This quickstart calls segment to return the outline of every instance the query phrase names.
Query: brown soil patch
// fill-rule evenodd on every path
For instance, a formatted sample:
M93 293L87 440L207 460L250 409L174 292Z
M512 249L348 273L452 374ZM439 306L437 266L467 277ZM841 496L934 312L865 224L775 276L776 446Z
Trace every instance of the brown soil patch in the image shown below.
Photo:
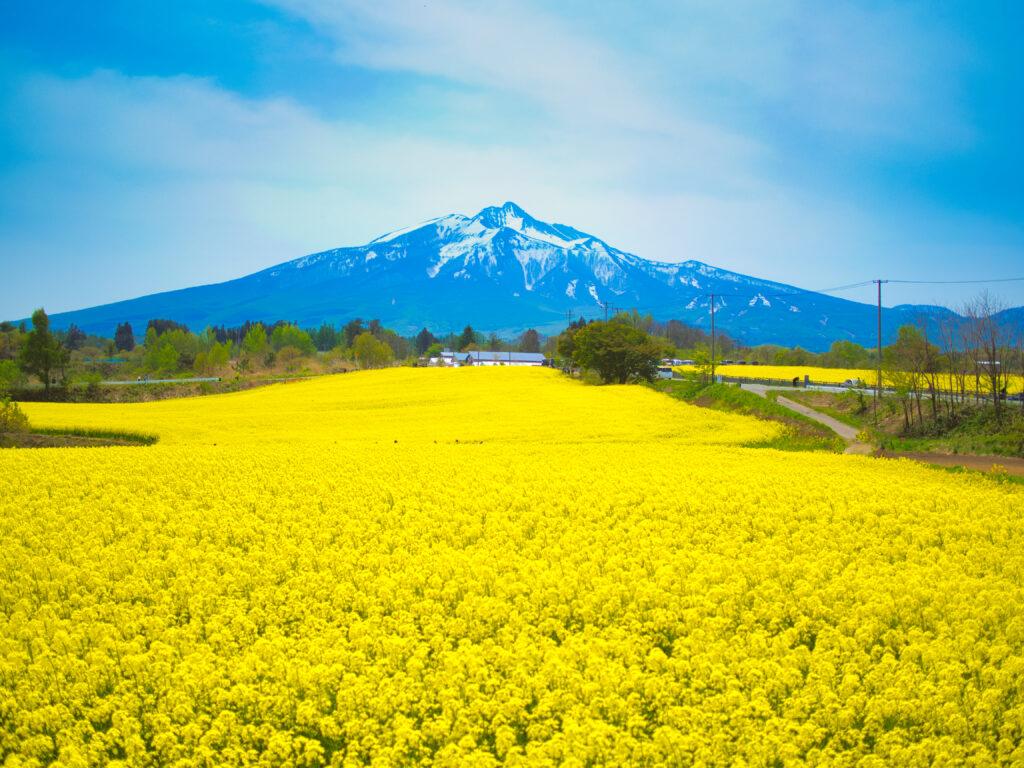
M26 433L9 433L0 436L0 448L41 448L64 447L98 447L121 446L139 446L138 442L120 439L78 436L74 435L57 435Z
M998 466L1009 475L1024 476L1024 459L1020 458L990 455L946 454L923 452L894 452L881 450L874 455L884 458L908 458L926 463L952 467L959 466L985 472L990 472L994 466Z

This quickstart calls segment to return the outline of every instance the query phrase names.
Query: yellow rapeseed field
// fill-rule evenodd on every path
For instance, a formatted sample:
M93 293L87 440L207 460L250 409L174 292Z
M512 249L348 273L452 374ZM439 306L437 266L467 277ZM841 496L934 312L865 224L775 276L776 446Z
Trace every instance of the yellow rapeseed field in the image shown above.
M954 475L902 461L743 447L773 437L774 425L688 406L641 387L586 387L548 370L494 368L366 372L213 397L133 405L29 405L35 424L135 429L162 436L154 447L0 451L0 763L6 766L709 765L1024 765L1024 490L979 476Z
M806 375L812 382L824 384L840 384L849 380L858 380L868 387L876 385L877 371L873 369L828 368L813 366L738 365L716 365L716 373L730 378L747 379L769 379L788 382L796 377L802 383ZM972 374L965 383L967 391L972 392L976 389L984 394L991 388L982 375L976 379ZM1018 375L1010 375L1007 390L1012 393L1024 390L1024 379ZM955 389L956 385L952 378L944 375L940 380L941 389ZM892 387L891 377L883 371L883 385ZM676 370L683 372L695 370L690 366L679 366Z

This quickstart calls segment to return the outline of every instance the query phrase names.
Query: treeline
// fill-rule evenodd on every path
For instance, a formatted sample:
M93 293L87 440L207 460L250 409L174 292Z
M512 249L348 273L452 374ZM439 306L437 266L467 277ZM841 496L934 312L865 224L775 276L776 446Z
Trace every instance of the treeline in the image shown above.
M435 334L425 327L412 336L404 336L374 320L355 319L339 326L326 323L306 329L290 322L247 322L235 327L211 326L198 333L171 319L153 318L140 333L127 322L118 325L112 339L89 335L73 325L64 331L51 331L45 311L36 310L30 327L0 322L0 390L20 388L33 379L45 386L87 384L118 377L218 376L275 373L300 375L401 364L427 364L445 349L538 352L568 368L594 370L609 381L652 377L661 359L690 359L703 366L715 361L862 369L878 368L877 352L849 341L837 341L824 353L772 345L746 347L723 332L715 335L678 320L658 321L648 314L621 311L608 322L577 320L561 333L545 337L532 328L511 339L476 331L469 324L459 333ZM893 387L906 394L908 422L921 415L925 409L953 411L981 390L1004 394L1014 373L1024 373L1024 335L1019 328L1000 321L1002 306L985 294L939 324L902 327L895 343L884 349L882 364ZM586 328L588 332L576 343L577 334ZM605 345L618 351L606 354Z
M493 333L483 334L467 325L462 332L436 335L426 327L408 338L376 320L354 319L340 326L325 323L308 329L284 320L272 323L248 322L235 327L211 326L198 333L171 319L152 318L143 329L136 329L128 322L118 324L112 338L86 334L74 325L63 331L51 330L48 315L41 309L34 313L30 324L0 323L0 392L20 389L35 381L45 387L88 386L107 379L274 374L310 375L359 368L377 368L397 364L416 365L440 356L443 349L540 352L545 339L533 328L508 341Z

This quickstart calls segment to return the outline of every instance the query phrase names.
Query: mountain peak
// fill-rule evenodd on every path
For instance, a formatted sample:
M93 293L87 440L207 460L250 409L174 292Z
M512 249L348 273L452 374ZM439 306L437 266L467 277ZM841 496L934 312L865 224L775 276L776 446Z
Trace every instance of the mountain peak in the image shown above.
M704 328L709 324L708 293L714 293L717 326L748 344L785 343L821 351L838 338L873 344L877 323L875 307L739 274L693 260L677 263L655 262L620 250L570 225L540 221L509 200L470 217L454 213L391 232L368 243L311 254L232 281L144 297L50 317L53 328L66 328L72 322L90 333L112 333L118 322L144 326L152 317L166 317L196 328L289 318L307 328L328 322L341 325L356 317L375 317L390 326L412 333L425 326L442 332L460 329L468 322L485 331L518 333L530 326L547 333L560 330L570 316L602 317L614 306L654 312L659 318L674 317ZM933 321L949 311L917 307L884 309L888 337L897 326L925 315Z
M502 206L490 206L481 210L474 218L488 228L494 228L507 227L511 229L520 230L525 222L535 222L536 220L515 203L507 200Z

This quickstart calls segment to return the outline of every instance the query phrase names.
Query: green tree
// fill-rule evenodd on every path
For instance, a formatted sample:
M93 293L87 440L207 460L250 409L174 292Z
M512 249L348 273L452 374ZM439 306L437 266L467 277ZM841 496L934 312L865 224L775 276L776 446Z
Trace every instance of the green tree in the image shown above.
M232 349L232 343L230 339L222 343L218 342L214 342L209 351L201 352L196 356L194 367L197 372L208 373L212 373L224 368L230 361Z
M24 374L18 366L13 360L0 360L0 397L14 389L18 388L24 385Z
M36 376L43 383L45 391L49 392L53 372L67 364L68 352L50 332L48 316L41 307L32 314L33 329L28 333L20 353L19 362L21 369L27 374Z
M355 340L365 330L362 319L356 318L345 325L343 329L344 343L347 348L352 348Z
M378 368L387 365L393 358L392 350L389 345L377 339L372 333L365 331L355 338L352 347L355 358L361 368Z
M431 346L437 342L437 340L434 336L425 326L417 335L415 338L415 347L418 354L424 355Z
M595 371L605 383L625 383L632 380L653 380L657 374L657 367L664 351L661 344L627 320L614 320L594 322L577 331L574 336L574 361L582 368Z
M457 345L459 351L465 350L476 343L476 334L470 325L467 325L463 330L458 339Z
M5 360L16 361L20 355L20 351L24 341L25 334L11 323L7 322L1 324L0 331L0 360Z
M71 324L65 333L63 339L63 343L65 348L70 351L74 351L80 349L84 346L87 336L76 324Z
M181 356L177 348L169 340L163 339L150 347L147 351L144 358L144 364L147 369L155 373L170 374L177 371L181 362Z
M323 323L316 331L311 334L317 350L324 352L331 350L338 344L340 336L338 332L333 325Z
M586 326L587 322L582 317L577 321L571 322L567 328L558 336L556 350L558 356L564 360L569 361L575 364L575 355L576 349L575 336L578 331Z
M287 347L294 347L305 355L313 354L316 350L315 344L309 334L293 324L288 323L275 327L271 335L271 346L277 351Z
M243 351L248 355L255 358L261 357L266 353L268 346L268 341L266 331L262 324L258 323L250 328L246 334L242 343Z
M829 366L841 368L852 368L865 367L869 363L867 351L860 345L847 340L836 340L832 344L828 352L822 356L822 362Z
M130 352L135 348L135 340L132 327L129 321L118 325L115 332L114 341L117 350Z

